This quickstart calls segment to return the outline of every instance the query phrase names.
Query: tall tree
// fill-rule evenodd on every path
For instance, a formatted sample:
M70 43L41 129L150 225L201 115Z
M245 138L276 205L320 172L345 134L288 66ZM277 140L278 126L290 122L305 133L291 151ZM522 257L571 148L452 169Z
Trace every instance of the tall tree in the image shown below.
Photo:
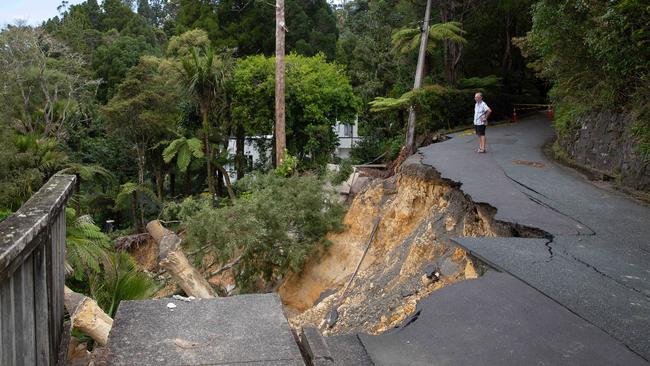
M440 3L440 16L441 22L458 22L462 25L468 13L478 2L477 0L442 0ZM461 61L464 43L453 42L452 40L444 40L444 57L448 82L452 85L456 85L459 78L459 66Z
M64 44L39 28L18 26L9 28L0 34L0 98L4 106L0 112L0 117L13 122L13 127L24 134L35 134L48 138L56 138L60 140L64 137L65 125L77 114L82 114L84 102L89 102L98 82L89 79L83 56L73 52Z
M157 142L168 136L170 128L176 119L178 95L171 86L170 73L171 67L166 66L164 61L154 57L144 56L136 66L130 69L124 81L118 88L117 94L101 109L102 114L108 123L111 132L130 143L133 149L138 167L138 176L137 189L132 189L129 193L137 197L137 194L145 189L145 170L147 162L147 153ZM143 197L139 197L140 211L142 216L143 210Z
M413 90L416 90L420 88L422 84L422 80L424 72L424 61L427 48L429 29L429 23L431 4L431 0L427 0L427 2L424 19L422 25L417 65ZM416 114L414 106L409 106L409 114L406 138L406 151L409 155L415 152L414 145L415 126Z
M324 54L308 57L293 54L286 57L286 119L287 149L289 153L300 158L308 168L322 166L330 160L338 142L332 128L337 120L351 122L358 111L360 103L354 93L344 69L340 65L326 62ZM232 107L233 119L238 123L243 123L249 135L267 135L272 133L274 126L274 118L275 62L273 58L268 58L260 55L247 57L238 61L234 76L234 89Z
M206 169L209 191L212 195L216 194L213 165L214 159L214 152L211 141L211 127L210 116L215 108L223 107L226 97L225 92L226 84L231 75L232 63L228 55L216 56L212 48L201 50L192 47L190 56L182 59L180 71L181 81L186 90L198 105L201 113L201 117L206 161ZM216 165L217 170L223 171L223 167ZM226 173L224 178L228 179Z
M276 55L275 59L276 63L275 74L275 140L276 148L275 155L276 166L281 166L284 158L284 151L286 147L285 122L285 63L284 59L285 53L285 33L286 27L284 19L284 0L276 0Z
M427 53L432 49L434 44L429 42L429 40L457 43L463 43L467 41L460 35L464 33L460 27L460 23L454 22L435 24L429 27L429 22L431 6L431 0L428 0L425 12L425 16L420 30L405 28L394 33L392 38L393 46L393 50L403 54L407 54L417 46L419 46L418 58L413 89L415 91L421 88L425 71L425 58ZM409 112L405 146L406 148L405 152L409 155L415 153L414 137L415 139L416 109L413 104L408 108Z
M177 34L193 29L199 28L207 31L214 46L219 48L223 47L236 48L238 56L244 56L263 53L268 56L274 54L275 48L274 35L275 1L257 0L224 0L216 1L194 0L180 0L176 28ZM334 12L326 0L285 0L285 22L292 25L286 35L286 51L311 56L321 52L327 55L328 59L334 59L338 34Z

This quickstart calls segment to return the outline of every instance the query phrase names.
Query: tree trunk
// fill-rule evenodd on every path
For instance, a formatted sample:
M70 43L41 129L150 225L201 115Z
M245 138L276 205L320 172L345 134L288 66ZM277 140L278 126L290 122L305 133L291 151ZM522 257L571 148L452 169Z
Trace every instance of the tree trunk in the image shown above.
M159 200L162 201L164 200L164 178L165 174L164 174L162 169L157 168L155 169L156 181L156 193Z
M512 19L511 15L510 10L506 10L505 21L505 39L506 47L503 56L502 63L502 67L504 71L504 76L506 73L506 71L510 71L512 67L511 46L512 42L510 34L510 31L512 23Z
M220 170L216 167L215 166L216 172L216 176L217 178L215 184L216 186L217 196L222 197L224 192L223 176Z
M107 344L109 334L113 324L113 319L108 316L98 305L96 301L81 294L75 292L71 290L66 286L64 289L64 296L65 308L70 315L72 327L81 331L103 346Z
M232 188L229 176L225 169L220 165L216 164L216 169L218 170L225 181L225 183L229 196L232 201L236 200L236 197Z
M191 176L189 168L188 168L185 173L184 179L185 191L185 195L190 196L192 192L191 187Z
M245 172L246 168L245 151L245 129L240 123L236 128L236 162L237 180L243 179Z
M144 142L137 145L138 157L138 183L140 187L144 187L144 179L146 159L145 150L145 146ZM136 196L140 212L140 223L138 227L138 233L145 226L144 215L144 209L143 194L137 194Z
M139 203L140 215L140 221L138 233L139 231L140 233L145 226L144 211L144 195L145 194L141 193L137 195Z
M176 179L176 174L174 173L170 173L170 195L171 197L175 197L176 193L175 191Z
M213 176L214 176L212 165L212 150L210 146L209 135L209 131L208 110L206 106L201 107L202 111L203 126L204 132L205 156L206 160L207 174L208 186L210 194L214 197L216 193Z
M285 62L284 58L285 54L285 33L286 29L285 24L284 9L284 0L276 0L276 64L275 87L275 117L276 167L282 164L284 157L284 151L286 147L285 122Z
M429 23L431 4L432 0L427 0L425 14L422 26L420 45L413 90L417 90L421 87L423 78L424 70L425 58L427 47L429 28ZM408 156L415 152L415 145L414 141L416 120L416 112L415 108L412 104L409 108L409 114L406 138L406 152Z
M137 232L141 232L141 229L140 222L137 218L137 206L138 198L137 191L133 191L131 195L131 218L132 224L134 228Z
M154 240L158 243L159 251L159 264L170 273L175 282L179 285L188 296L193 296L197 298L212 298L217 296L210 285L197 269L191 265L180 247L181 239L173 232L163 227L157 219L147 224L147 230Z

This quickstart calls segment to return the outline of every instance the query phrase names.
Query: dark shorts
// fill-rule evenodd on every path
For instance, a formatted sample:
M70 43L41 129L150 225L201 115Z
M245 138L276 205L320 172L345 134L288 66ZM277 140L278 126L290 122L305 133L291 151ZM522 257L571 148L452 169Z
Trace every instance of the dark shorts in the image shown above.
M477 135L480 136L484 136L486 131L486 125L475 125L475 130Z

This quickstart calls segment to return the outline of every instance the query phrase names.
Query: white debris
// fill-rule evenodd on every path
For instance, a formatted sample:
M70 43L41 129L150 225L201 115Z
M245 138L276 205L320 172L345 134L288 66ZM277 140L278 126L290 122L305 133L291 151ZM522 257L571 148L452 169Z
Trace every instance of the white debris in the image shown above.
M179 295L173 295L172 297L177 300L183 301L185 302L189 302L195 299L196 298L192 296L186 297Z
M226 286L226 290L228 293L235 289L236 286L233 284L229 284Z
M177 307L177 305L174 305L176 304L170 302L170 303L167 304L167 308L168 308L173 311L173 309Z

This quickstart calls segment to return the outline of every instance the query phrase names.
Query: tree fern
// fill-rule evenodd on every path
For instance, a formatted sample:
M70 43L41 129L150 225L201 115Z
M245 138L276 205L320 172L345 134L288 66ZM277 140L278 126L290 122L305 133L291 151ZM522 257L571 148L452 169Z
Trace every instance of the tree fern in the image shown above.
M101 260L111 248L111 241L95 224L89 215L78 216L75 210L71 208L66 208L66 247L67 251L66 256L67 265L71 268L71 273L75 279L80 280L93 273L99 273L101 270L100 266Z
M441 95L447 93L452 90L452 89L436 84L425 86L419 89L410 91L405 93L398 98L390 98L378 97L369 103L372 112L381 112L399 110L404 110L412 105L419 106L419 99L424 95L430 94Z
M104 183L109 183L114 181L115 177L113 173L99 165L94 164L92 165L88 165L76 163L69 163L65 168L59 171L59 174L73 174L78 175L81 180L86 181L96 181Z
M173 141L163 150L163 158L166 163L171 162L176 157L178 169L182 172L186 172L188 167L191 163L192 157L199 159L204 157L203 146L203 142L196 138L191 138L181 137Z
M429 27L428 39L432 42L427 42L427 52L432 53L435 48L436 43L441 41L448 40L458 43L467 43L466 39L462 36L465 32L461 27L461 23L457 22L436 23ZM420 28L405 28L397 31L391 36L392 51L398 54L406 55L417 50L420 44L421 34Z
M120 209L124 209L128 208L132 195L135 192L140 193L152 201L157 202L159 201L155 193L148 187L132 182L128 182L120 186L121 187L120 191L115 199L115 206Z

